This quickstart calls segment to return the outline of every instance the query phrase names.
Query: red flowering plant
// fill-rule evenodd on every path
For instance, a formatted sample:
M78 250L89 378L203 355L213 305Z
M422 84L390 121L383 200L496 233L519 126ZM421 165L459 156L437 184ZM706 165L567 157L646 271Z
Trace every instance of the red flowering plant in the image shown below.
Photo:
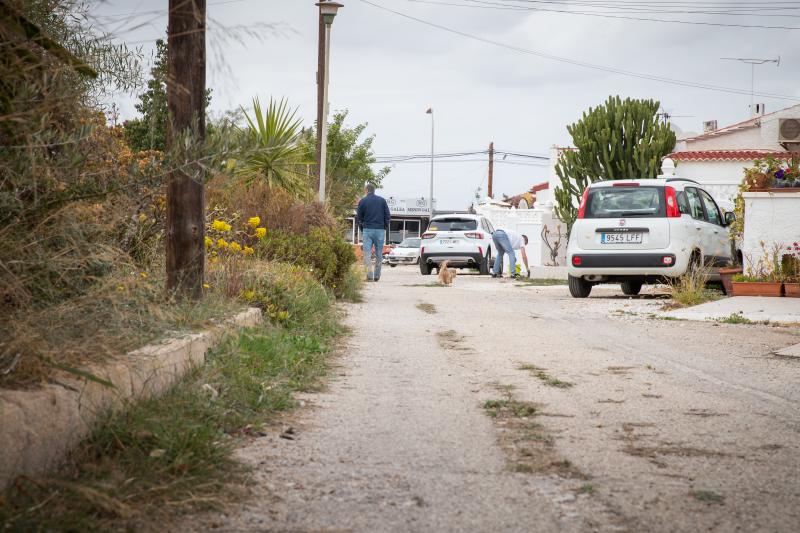
M796 283L800 282L800 242L794 242L786 248L786 252L782 257L781 266L785 278L787 282Z

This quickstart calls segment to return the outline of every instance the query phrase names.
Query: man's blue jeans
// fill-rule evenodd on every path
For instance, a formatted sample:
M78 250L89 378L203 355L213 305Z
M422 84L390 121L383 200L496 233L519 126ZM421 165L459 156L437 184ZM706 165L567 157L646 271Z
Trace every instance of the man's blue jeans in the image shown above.
M385 239L385 229L364 228L362 233L364 262L366 269L368 280L380 279L382 259L382 251ZM371 272L372 262L372 250L374 244L376 259L374 274Z
M495 248L495 262L493 272L496 275L502 275L503 257L503 253L507 254L509 258L510 270L512 276L516 275L516 257L510 241L506 233L502 230L497 230L493 233L492 237Z

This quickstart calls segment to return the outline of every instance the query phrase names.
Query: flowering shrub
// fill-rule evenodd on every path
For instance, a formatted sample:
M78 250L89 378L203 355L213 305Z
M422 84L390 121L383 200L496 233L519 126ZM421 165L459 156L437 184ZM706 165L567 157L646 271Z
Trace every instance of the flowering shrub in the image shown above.
M781 265L784 275L786 281L796 283L800 282L800 242L794 242L786 248L786 252L782 257Z

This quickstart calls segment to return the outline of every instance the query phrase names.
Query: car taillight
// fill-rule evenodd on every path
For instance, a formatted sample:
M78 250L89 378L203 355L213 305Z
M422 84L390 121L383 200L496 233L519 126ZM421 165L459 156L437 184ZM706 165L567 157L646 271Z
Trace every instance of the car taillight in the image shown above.
M580 266L582 263L582 259L580 256L574 255L572 258L572 262L573 266Z
M667 218L680 218L681 215L677 200L676 192L674 188L669 186L665 186L666 208L666 214Z
M465 236L469 238L478 239L482 240L484 235L480 232L469 232L464 234Z
M585 214L585 210L587 202L589 189L588 190L588 186L584 191L581 200L578 211L577 218L579 219L583 219Z
M430 239L435 237L437 235L434 233L425 233L420 237L423 239Z

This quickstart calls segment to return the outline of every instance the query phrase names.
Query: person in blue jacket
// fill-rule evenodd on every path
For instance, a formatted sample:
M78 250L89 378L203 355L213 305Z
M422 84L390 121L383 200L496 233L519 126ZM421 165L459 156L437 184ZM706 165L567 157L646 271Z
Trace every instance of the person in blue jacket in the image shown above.
M382 254L386 234L390 226L390 213L388 205L385 199L375 194L375 186L368 183L365 187L365 196L359 201L357 209L356 220L358 227L362 229L363 250L364 262L367 274L367 281L379 281L381 272ZM375 250L376 258L374 273L372 269L372 255L373 245Z

